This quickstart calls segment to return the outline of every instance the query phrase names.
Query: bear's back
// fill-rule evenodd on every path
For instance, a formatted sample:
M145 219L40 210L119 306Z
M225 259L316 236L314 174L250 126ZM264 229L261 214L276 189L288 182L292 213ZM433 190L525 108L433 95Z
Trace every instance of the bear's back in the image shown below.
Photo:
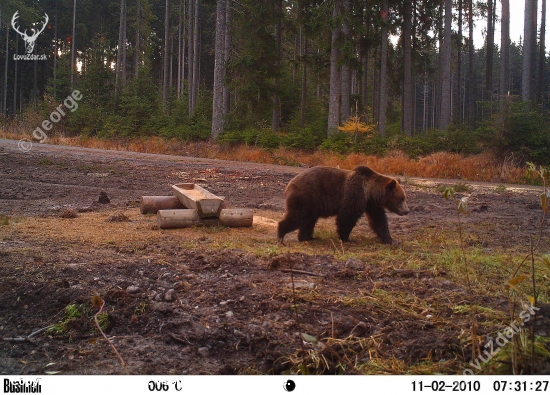
M324 196L329 195L344 187L347 177L352 171L325 166L316 166L305 170L291 180L287 187L295 187L306 192L316 195L319 194Z
M314 215L325 217L335 215L340 209L347 177L353 172L346 170L323 166L317 166L306 170L299 174L289 182L285 190L285 197L290 199L295 202L303 210L310 212Z

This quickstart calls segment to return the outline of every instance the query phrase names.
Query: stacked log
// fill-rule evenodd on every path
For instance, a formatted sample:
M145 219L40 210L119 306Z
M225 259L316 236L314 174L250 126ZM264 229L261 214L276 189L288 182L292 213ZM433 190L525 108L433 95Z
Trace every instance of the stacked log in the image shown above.
M141 214L157 214L158 210L177 209L182 209L186 208L184 207L176 196L142 196L140 200L140 210Z
M172 210L159 210L157 213L157 225L162 229L191 227L196 226L214 226L237 227L248 227L252 226L253 218L253 213L251 209L222 209L218 218L201 218L197 210L191 209L174 209Z
M196 185L189 183L172 185L172 187L176 196L142 196L140 203L140 212L143 214L157 214L157 223L160 229L181 228L198 226L251 227L253 222L253 211L250 209L244 209L238 208L230 209L224 208L224 199L215 195Z

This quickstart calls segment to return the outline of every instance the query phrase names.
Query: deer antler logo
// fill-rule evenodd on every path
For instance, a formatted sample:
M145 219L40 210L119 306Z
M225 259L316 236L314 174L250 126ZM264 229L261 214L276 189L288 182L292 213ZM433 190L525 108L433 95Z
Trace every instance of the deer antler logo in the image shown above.
M27 54L31 54L34 50L35 42L39 34L44 30L47 25L49 18L47 14L44 14L45 20L40 30L34 29L36 28L31 29L34 33L30 36L26 34L27 30L26 28L24 32L21 32L16 24L19 17L19 13L20 12L16 11L12 18L11 24L14 30L21 35L25 43L25 49Z

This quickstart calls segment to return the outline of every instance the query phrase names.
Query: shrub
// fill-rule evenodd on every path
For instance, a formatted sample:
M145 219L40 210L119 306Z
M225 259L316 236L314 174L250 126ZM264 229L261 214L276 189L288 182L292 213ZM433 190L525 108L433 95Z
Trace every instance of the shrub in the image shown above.
M353 137L343 132L339 132L332 135L321 143L320 148L325 151L333 151L341 154L345 154L350 152L354 146Z
M246 128L248 129L224 132L219 138L219 143L227 143L232 145L239 144L245 144L246 146L250 146L274 149L279 147L281 143L281 138L270 129L258 129Z
M281 135L281 142L284 147L298 149L313 150L320 145L325 137L325 133L318 130L314 130L311 128L300 128L292 130L294 131Z

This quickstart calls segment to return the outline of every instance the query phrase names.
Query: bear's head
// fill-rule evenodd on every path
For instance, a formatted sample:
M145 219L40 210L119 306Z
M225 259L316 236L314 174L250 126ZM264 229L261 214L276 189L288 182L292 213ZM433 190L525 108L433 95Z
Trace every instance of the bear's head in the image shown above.
M398 181L394 179L388 179L388 182L385 186L385 198L383 199L383 203L384 207L390 211L395 213L401 216L409 214L409 209L406 202L406 196L405 192Z
M377 206L382 207L401 216L409 214L409 209L406 202L406 195L398 180L378 173L367 166L359 166L354 169L354 174L362 176L363 188L367 201L373 203Z

